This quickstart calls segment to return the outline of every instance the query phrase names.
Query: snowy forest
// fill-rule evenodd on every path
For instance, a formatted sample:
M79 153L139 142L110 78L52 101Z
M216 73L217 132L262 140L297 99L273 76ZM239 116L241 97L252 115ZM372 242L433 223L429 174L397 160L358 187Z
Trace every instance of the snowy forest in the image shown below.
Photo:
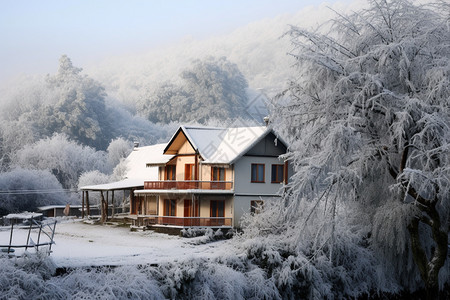
M33 78L24 78L8 89L2 100L0 163L2 170L0 184L5 190L52 190L53 196L37 192L33 195L3 194L4 200L0 205L0 212L4 213L21 211L25 209L33 210L40 205L79 201L79 196L70 193L71 189L77 189L79 180L86 184L95 184L115 178L120 178L120 174L112 172L119 162L129 154L135 141L145 145L166 141L180 123L197 123L202 124L229 123L238 118L249 124L254 123L251 111L246 109L248 101L247 91L248 83L236 65L230 62L224 57L218 58L208 57L202 60L192 61L192 65L179 74L182 83L164 82L150 91L146 91L135 105L135 111L130 111L122 103L107 98L107 92L101 84L83 73L81 68L75 67L68 56L64 55L59 60L59 66L55 75ZM45 181L45 188L37 188L43 185L41 181ZM99 172L108 176L98 176Z
M331 299L394 298L449 299L450 293L449 231L450 230L450 5L447 1L428 2L369 0L361 9L342 12L327 8L327 20L317 26L283 25L274 42L263 51L237 49L229 55L213 53L185 61L167 75L155 73L136 80L128 69L123 77L113 75L115 66L101 66L89 73L74 65L68 56L62 54L54 74L20 77L2 89L0 105L0 186L2 191L24 190L37 191L24 194L0 192L0 215L34 209L39 205L79 203L78 184L97 184L121 178L120 162L131 152L134 140L146 145L167 141L180 123L215 125L263 124L262 116L270 115L270 125L290 145L286 157L292 164L295 172L282 198L267 203L259 214L245 215L240 232L236 232L231 240L234 252L214 259L197 259L185 262L98 269L94 270L76 269L58 276L47 275L55 271L50 259L17 261L6 260L3 268L17 277L0 276L0 298L39 296L43 298L70 298L73 286L80 287L75 298L91 297L157 299L171 298L232 299ZM257 70L257 58L267 70ZM256 35L254 43L258 46L263 37ZM235 59L236 55L249 55L248 59ZM23 284L31 277L34 285ZM239 30L235 36L248 36Z

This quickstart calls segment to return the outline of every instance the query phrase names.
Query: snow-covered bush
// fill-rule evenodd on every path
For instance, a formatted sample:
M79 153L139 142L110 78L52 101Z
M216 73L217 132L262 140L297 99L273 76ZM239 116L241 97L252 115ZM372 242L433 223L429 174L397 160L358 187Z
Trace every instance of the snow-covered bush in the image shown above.
M225 234L221 229L215 230L214 230L210 228L186 228L181 230L181 236L188 238L195 237L204 236L204 238L200 240L196 240L200 243L204 243L217 240L226 239L232 238L234 234L234 230L226 230Z
M26 256L22 258L12 259L0 257L2 268L0 275L0 299L21 299L25 298L42 299L207 299L277 299L281 298L272 278L267 277L265 271L250 264L246 264L237 257L229 257L223 261L200 259L194 259L155 266L144 265L140 266L96 267L67 269L56 276L54 265L49 257Z
M384 292L397 292L397 286L386 278L384 273L378 270L379 265L367 245L368 228L361 228L351 221L356 210L333 207L333 203L324 204L317 201L313 202L299 199L300 204L294 212L289 205L285 206L286 202L271 201L266 203L264 209L260 214L252 215L246 215L242 223L244 233L236 237L235 243L240 252L244 253L251 262L267 272L275 280L277 288L288 298L290 294L302 298L332 299L337 298L356 297L377 291ZM379 276L385 279L384 284L379 281Z

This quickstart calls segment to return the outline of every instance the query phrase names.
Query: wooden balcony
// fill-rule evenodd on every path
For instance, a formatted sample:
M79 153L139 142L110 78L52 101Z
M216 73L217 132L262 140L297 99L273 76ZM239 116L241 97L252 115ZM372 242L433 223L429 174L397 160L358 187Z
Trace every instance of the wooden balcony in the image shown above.
M148 225L166 225L182 227L216 227L221 226L228 227L232 227L232 218L218 217L187 217L165 216L151 216L139 217L138 215L137 219L142 219L139 224Z
M233 190L233 181L145 181L144 184L144 189L165 190L177 190L175 189L183 190L191 189L214 190Z

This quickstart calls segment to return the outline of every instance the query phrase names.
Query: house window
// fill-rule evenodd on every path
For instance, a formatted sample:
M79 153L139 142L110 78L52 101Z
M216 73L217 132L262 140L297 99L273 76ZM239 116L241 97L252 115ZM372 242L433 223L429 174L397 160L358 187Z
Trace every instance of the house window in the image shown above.
M224 217L225 205L225 201L223 200L211 200L210 203L210 216L213 217Z
M251 182L265 182L264 174L265 172L265 165L263 164L252 164L251 167Z
M165 180L176 180L176 165L167 165L165 168Z
M212 167L212 177L211 175L212 181L225 181L225 168L223 167Z
M284 165L277 164L273 164L272 166L271 175L271 182L274 183L279 183L283 182L284 178Z
M264 204L262 200L252 200L251 203L251 209L250 207L251 214L258 214L262 211L263 207L263 203Z
M164 202L164 216L176 216L176 200L174 199L165 199Z
M185 164L185 180L194 180L195 172L195 165L193 164Z

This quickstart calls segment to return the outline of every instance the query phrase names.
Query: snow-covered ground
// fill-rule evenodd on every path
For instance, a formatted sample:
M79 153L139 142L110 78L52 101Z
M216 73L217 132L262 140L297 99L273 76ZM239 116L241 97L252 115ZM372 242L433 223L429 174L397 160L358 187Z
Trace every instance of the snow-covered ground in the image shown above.
M55 243L52 247L51 257L57 267L68 267L143 264L159 264L165 262L173 262L198 257L215 257L220 256L230 251L231 244L226 240L204 243L208 237L184 238L147 231L131 232L129 227L106 226L86 224L78 220L65 220L57 223L54 239ZM13 244L26 244L28 229L14 229ZM8 244L10 236L10 227L0 227L0 245ZM36 243L37 232L33 231L31 237ZM15 254L20 254L24 249L18 249Z

